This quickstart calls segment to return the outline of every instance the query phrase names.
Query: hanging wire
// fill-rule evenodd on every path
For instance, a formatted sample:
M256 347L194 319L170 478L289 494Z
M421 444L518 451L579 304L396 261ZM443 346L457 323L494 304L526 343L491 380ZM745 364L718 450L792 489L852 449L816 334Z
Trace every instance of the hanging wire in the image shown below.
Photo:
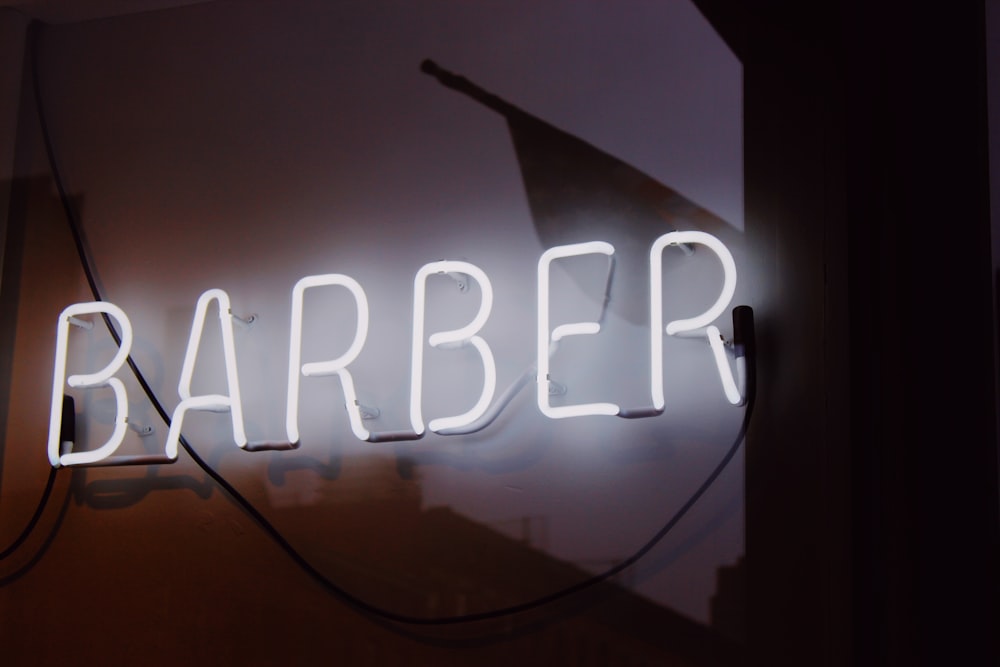
M48 477L44 491L33 515L19 536L5 549L0 554L0 560L5 559L11 555L24 543L35 528L43 513L50 498L56 476L57 468L51 468Z

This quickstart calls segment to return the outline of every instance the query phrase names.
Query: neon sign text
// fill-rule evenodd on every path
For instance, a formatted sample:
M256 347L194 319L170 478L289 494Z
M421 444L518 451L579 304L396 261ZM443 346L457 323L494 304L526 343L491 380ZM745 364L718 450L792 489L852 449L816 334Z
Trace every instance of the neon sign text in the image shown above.
M286 416L286 443L248 443L244 423L229 295L221 289L209 289L198 298L178 386L180 401L173 411L162 462L172 462L177 459L180 434L186 414L195 411L229 413L234 444L243 449L292 449L299 444L298 409L302 376L336 376L340 382L352 432L360 441L377 442L420 439L427 430L444 435L468 433L484 428L524 382L524 378L493 404L497 381L495 360L489 344L479 334L493 310L493 286L486 272L470 262L444 260L423 265L414 276L409 416L412 431L375 433L366 428L350 368L365 346L369 327L369 307L364 289L355 279L343 274L310 275L299 280L292 290ZM737 277L734 259L722 241L704 232L686 231L663 234L649 247L651 407L624 409L612 402L552 406L549 394L550 354L566 337L599 335L602 323L590 320L550 327L550 269L553 262L583 255L605 255L613 263L614 246L602 241L558 246L544 251L537 264L537 353L535 377L538 409L548 418L561 419L593 415L630 418L655 416L663 412L663 335L707 338L727 401L737 406L743 403L741 358L737 357L735 378L724 341L714 321L726 311L735 293ZM48 458L53 467L116 464L112 456L123 441L127 427L127 395L123 383L113 376L126 362L133 340L132 326L124 310L109 302L71 304L60 314L58 322L48 445ZM699 316L662 323L662 253L670 245L700 245L710 250L721 261L724 284L715 302ZM470 346L476 350L483 367L483 385L477 401L461 414L425 420L422 402L425 345L443 349ZM346 289L352 296L357 317L354 336L346 350L338 358L302 363L302 341L305 291L318 289ZM80 452L60 452L62 401L66 385L80 390L108 386L115 392L116 414L112 435L98 448ZM481 296L478 312L468 324L456 329L425 334L426 283L431 276L462 274L478 284ZM70 324L80 324L79 315L106 313L121 328L121 344L113 359L100 372L65 376ZM191 383L210 306L214 303L218 309L228 394L192 395ZM116 463L129 464L121 456Z

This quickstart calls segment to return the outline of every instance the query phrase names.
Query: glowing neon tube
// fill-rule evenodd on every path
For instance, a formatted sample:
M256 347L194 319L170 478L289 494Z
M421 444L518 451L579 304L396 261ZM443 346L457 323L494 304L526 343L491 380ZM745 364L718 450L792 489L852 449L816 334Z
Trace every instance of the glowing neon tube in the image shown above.
M591 403L552 407L549 400L550 345L570 336L598 334L601 328L598 322L580 322L561 325L550 331L550 265L554 260L590 254L602 254L611 257L614 253L614 247L607 242L596 241L554 247L545 251L539 259L537 270L538 309L537 328L537 403L541 412L548 417L555 419L591 415L618 415L620 407L613 403Z
M481 294L480 308L470 324L458 329L433 333L426 341L433 347L449 347L468 344L474 347L481 357L484 373L483 388L479 398L471 409L459 415L434 419L429 422L428 427L431 431L437 432L449 429L457 429L472 423L484 414L488 408L496 389L496 371L494 357L488 344L477 334L485 324L492 310L493 294L491 281L483 270L469 262L444 260L427 264L418 270L414 278L414 291L410 413L411 425L416 435L422 435L425 429L422 412L424 328L426 293L426 282L429 276L437 274L464 273L479 283Z
M291 333L289 355L287 408L286 413L286 433L290 443L297 444L300 438L298 426L298 407L301 376L323 376L336 375L340 380L352 431L358 439L369 440L370 432L364 427L352 376L347 368L359 355L366 341L369 327L369 309L366 295L360 284L351 277L341 274L324 274L304 277L297 282L292 292ZM307 289L327 286L338 286L346 288L354 298L357 314L357 322L353 340L345 353L333 360L301 364L301 347L304 300L304 294Z
M220 289L210 289L200 295L197 304L178 386L178 392L182 400L174 410L165 448L166 455L172 460L177 458L178 442L184 417L190 411L230 412L234 443L242 449L247 446L237 368L230 299L227 293ZM192 396L191 383L209 305L213 300L217 303L219 310L219 320L222 336L228 395L215 394Z
M735 405L742 401L725 354L719 330L709 325L726 310L735 292L737 277L735 262L727 247L716 237L700 231L676 231L661 236L651 245L649 258L650 270L651 394L654 407L658 410L664 409L663 376L663 333L675 335L704 328L704 335L708 338L727 399ZM720 294L711 307L696 317L674 320L663 327L662 298L662 252L666 246L682 244L698 244L706 247L716 254L722 264L724 275L723 285Z
M123 383L113 376L125 362L132 346L133 332L130 320L121 308L108 302L88 302L70 305L60 313L58 322L48 442L48 458L52 467L81 465L94 463L107 458L117 450L124 438L127 428L127 394ZM107 442L94 450L83 452L71 452L60 455L60 434L62 418L63 386L64 380L67 385L79 389L86 389L109 386L115 394L116 404L116 413L113 431ZM77 315L106 313L119 323L121 344L113 359L103 368L96 372L65 377L70 323Z

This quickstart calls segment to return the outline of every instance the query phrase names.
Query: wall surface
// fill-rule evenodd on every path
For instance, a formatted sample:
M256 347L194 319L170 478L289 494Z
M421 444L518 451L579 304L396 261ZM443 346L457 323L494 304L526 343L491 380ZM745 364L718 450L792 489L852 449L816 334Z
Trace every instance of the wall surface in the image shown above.
M0 42L3 46L3 51L0 55L0 92L5 103L0 111L0 236L6 237L7 220L10 184L13 176L14 155L21 84L21 77L26 23L26 18L12 11L0 8ZM2 250L0 250L0 266L2 266Z
M650 404L648 247L673 228L699 228L721 237L734 254L740 276L732 305L760 300L761 272L742 237L741 64L688 3L632 4L612 12L596 4L434 4L300 2L221 2L41 29L35 47L42 101L58 165L79 217L101 295L125 310L135 331L133 357L169 413L180 401L177 387L198 294L213 287L227 291L236 315L256 317L233 332L249 440L285 440L291 288L303 276L340 272L360 282L371 306L368 339L351 369L360 402L379 415L365 424L372 432L409 429L414 276L421 265L444 258L471 261L490 276L495 299L482 335L495 356L498 395L536 364L536 262L547 247L596 239L614 243L617 255L607 303L608 262L594 255L553 266L552 324L601 320L600 335L567 338L551 356L556 405L608 400L636 408ZM394 613L425 617L484 612L549 594L634 554L684 505L737 441L744 410L728 405L706 340L667 338L664 344L666 412L644 420L594 416L553 420L538 412L533 383L515 397L492 425L475 434L378 445L355 439L336 378L303 379L299 450L249 453L236 448L228 415L192 413L183 428L194 449L260 509L310 563L353 596ZM356 662L506 660L543 645L558 655L665 656L708 664L724 641L706 628L718 568L735 564L744 550L741 450L707 492L659 545L618 581L634 594L617 603L588 602L445 637L389 627L358 614L310 578L183 453L174 465L59 471L51 505L26 547L2 563L2 640L20 661L61 659L66 651L119 661L303 662L342 651ZM91 299L52 180L32 99L21 104L16 196L24 233L2 478L2 545L13 540L32 512L49 469L45 454L57 315L66 305ZM473 349L426 350L422 410L428 420L469 410L483 384L482 362ZM665 320L692 316L711 305L721 286L721 269L711 252L665 251ZM345 289L307 295L303 361L342 355L354 335L357 316ZM428 282L427 333L464 326L478 309L484 290L436 276ZM130 425L156 429L146 438L130 430L118 455L160 453L167 431L135 380L123 369ZM77 391L77 452L107 440L116 414L110 390ZM214 309L195 366L193 392L229 394ZM100 368L116 350L105 330L72 331L70 373ZM521 109L501 113L419 71L427 57ZM63 642L41 641L57 625Z

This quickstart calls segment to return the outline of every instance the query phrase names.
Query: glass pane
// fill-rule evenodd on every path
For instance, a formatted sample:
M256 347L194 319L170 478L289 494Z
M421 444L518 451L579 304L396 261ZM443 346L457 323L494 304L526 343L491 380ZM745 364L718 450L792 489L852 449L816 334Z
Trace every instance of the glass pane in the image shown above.
M353 613L308 576L181 449L177 463L61 471L52 503L74 494L60 525L49 511L0 599L18 612L3 633L20 655L54 659L73 646L111 653L124 644L179 642L162 657L296 660L335 647L356 662L499 660L531 654L563 660L709 665L742 638L743 472L739 442L744 410L727 398L721 379L736 368L731 348L718 364L702 325L689 336L661 335L663 413L652 410L657 385L651 341L650 247L673 230L699 230L719 239L734 259L737 285L713 324L732 339L731 308L752 301L752 271L742 243L741 65L690 3L334 3L297 1L214 3L46 28L38 42L40 92L62 176L73 198L101 296L124 310L134 330L133 358L166 411L175 415L186 354L193 359L189 393L235 398L224 350L233 350L248 450L289 443L289 377L297 387L297 449L241 452L230 412L188 411L181 430L193 450L231 483L326 581L390 618L456 620L497 614L493 624L397 631ZM38 126L21 129L25 234L2 483L5 547L30 515L44 482L57 318L65 306L92 300L52 183ZM661 251L662 326L709 311L725 288L718 252L695 240ZM168 430L133 376L122 368L130 428L115 456L163 455ZM93 451L111 437L117 416L112 389L65 389L76 401L76 452ZM117 351L97 316L92 330L69 328L68 374L95 372ZM225 290L235 318L217 316L219 301L209 302L197 356L188 347L198 297L210 289ZM456 336L466 344L435 346L431 335L466 328L490 294L493 301L483 326ZM301 337L294 335L293 288L304 276L347 275L302 291ZM522 613L513 613L611 571L610 583ZM65 642L38 643L60 600L79 611L58 621ZM557 256L540 276L540 260L547 249L593 242ZM27 562L52 530L56 539L36 564ZM299 358L289 374L290 347L301 340ZM538 366L548 367L549 383L534 381ZM201 638L179 637L194 623Z

